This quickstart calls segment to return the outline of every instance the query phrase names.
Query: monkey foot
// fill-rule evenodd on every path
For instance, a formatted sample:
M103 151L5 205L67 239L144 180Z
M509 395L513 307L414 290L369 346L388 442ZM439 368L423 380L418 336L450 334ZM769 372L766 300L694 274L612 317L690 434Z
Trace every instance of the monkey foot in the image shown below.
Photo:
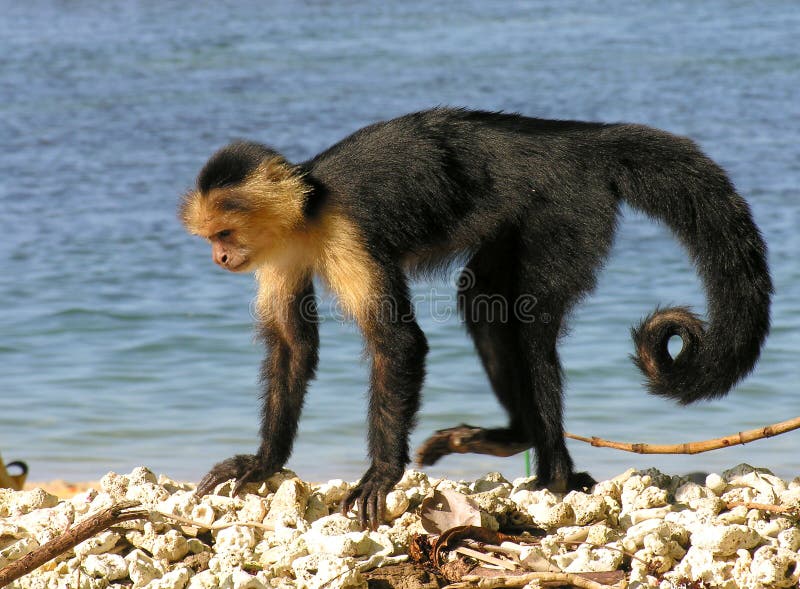
M510 431L506 429L486 429L463 424L455 427L439 430L429 437L419 448L416 455L416 462L419 467L432 465L445 455L453 453L476 453L504 457L512 456L531 447L530 442L521 442L502 438L509 438Z
M398 475L377 472L372 466L363 477L355 489L348 494L341 504L340 511L345 516L355 505L358 510L358 515L361 526L365 528L369 526L372 531L376 530L381 521L385 504L386 495L394 486L401 477L402 469Z
M207 473L199 483L195 492L198 497L212 493L216 486L231 479L236 479L232 495L236 495L241 489L243 485L247 483L266 479L278 469L269 469L257 455L247 455L241 454L218 463Z
M567 493L571 491L588 492L598 482L587 472L573 472L565 479L552 480L548 483L540 484L536 486L541 489L547 489L555 493Z

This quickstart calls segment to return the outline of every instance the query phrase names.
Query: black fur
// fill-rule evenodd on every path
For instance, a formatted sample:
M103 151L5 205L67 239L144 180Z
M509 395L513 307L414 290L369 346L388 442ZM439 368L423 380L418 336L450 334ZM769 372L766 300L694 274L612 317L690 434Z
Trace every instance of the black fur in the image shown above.
M508 427L483 431L480 441L486 448L532 446L537 450L539 484L565 488L590 480L575 473L564 442L562 419L562 370L555 345L570 309L594 288L597 272L610 250L621 200L666 224L688 249L704 283L709 302L708 328L683 308L658 310L635 331L638 364L649 378L651 391L684 403L721 396L753 368L768 330L772 287L763 242L746 203L736 192L722 169L704 155L690 140L643 126L543 120L508 114L438 108L367 126L298 167L313 188L310 222L333 205L356 223L371 254L386 274L383 291L402 307L404 320L386 319L364 330L374 361L371 383L369 448L373 463L345 507L358 500L362 517L374 523L380 501L408 463L408 437L419 402L427 344L410 311L404 271L426 271L462 257L468 260L459 289L459 306L498 399L509 414ZM279 368L267 371L268 380L278 379L292 410L265 407L262 452L272 453L262 472L280 467L288 454L309 369L300 380ZM209 187L239 177L260 151L237 144L207 164L200 176ZM475 303L495 296L507 301L509 313L502 317L488 314ZM684 351L673 360L666 351L666 342L674 333L684 337ZM536 303L534 321L514 313L516 303L527 298Z
M254 142L246 141L236 141L213 155L199 173L196 184L199 192L206 193L215 188L222 188L242 183L251 172L266 158L280 155L270 148Z

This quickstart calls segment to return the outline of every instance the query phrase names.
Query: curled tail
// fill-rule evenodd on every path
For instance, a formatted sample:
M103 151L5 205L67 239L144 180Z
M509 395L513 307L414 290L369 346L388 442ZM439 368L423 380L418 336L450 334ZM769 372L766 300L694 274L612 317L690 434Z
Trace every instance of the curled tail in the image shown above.
M658 309L631 331L637 352L633 360L646 376L650 393L674 399L681 404L723 396L754 367L769 329L772 286L766 258L766 247L745 200L738 195L724 171L700 151L691 140L637 125L614 125L605 130L611 165L612 190L633 207L666 224L687 249L703 282L708 302L708 323L684 307ZM684 342L681 351L673 358L668 351L668 340L677 334Z

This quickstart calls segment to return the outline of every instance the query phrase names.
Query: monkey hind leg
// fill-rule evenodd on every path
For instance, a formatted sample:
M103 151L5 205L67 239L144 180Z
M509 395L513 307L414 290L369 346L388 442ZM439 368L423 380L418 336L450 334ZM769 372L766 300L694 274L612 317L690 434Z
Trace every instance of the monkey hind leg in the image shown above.
M498 400L509 415L509 427L486 429L465 425L438 431L423 443L417 455L418 464L429 465L448 453L479 453L500 456L509 456L530 448L536 449L538 485L560 491L590 487L594 481L587 473L575 473L564 439L562 408L562 380L556 345L564 310L569 304L569 298L550 295L535 284L539 281L519 261L531 257L513 236L479 251L466 267L459 284L459 304L466 324Z

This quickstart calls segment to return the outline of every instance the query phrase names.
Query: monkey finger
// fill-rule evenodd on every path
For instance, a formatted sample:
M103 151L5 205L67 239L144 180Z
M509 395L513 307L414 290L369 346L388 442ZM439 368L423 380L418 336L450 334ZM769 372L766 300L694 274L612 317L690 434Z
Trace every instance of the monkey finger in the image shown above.
M363 491L359 498L357 503L358 507L358 514L359 522L362 528L363 529L367 529L368 519L367 515L368 509L367 505L368 503L368 498Z
M340 513L346 517L348 513L351 510L359 496L360 492L359 487L349 493L342 501L340 505Z
M376 531L382 520L383 512L383 508L385 504L386 492L383 488L378 488L377 491L371 493L370 498L367 515L369 522L370 528L372 531Z
M243 474L238 477L232 491L232 496L236 496L245 484L251 481L254 477L254 475L258 468L254 466L247 471Z
M265 470L259 465L261 464L257 456L244 454L234 456L218 463L204 476L199 483L195 492L198 497L212 493L218 485L232 479L237 481L234 490L234 494L240 490L242 484L252 478L256 473L260 474Z
M211 471L202 478L198 484L195 492L196 496L201 497L210 494L218 484L228 479L222 479L212 471Z

